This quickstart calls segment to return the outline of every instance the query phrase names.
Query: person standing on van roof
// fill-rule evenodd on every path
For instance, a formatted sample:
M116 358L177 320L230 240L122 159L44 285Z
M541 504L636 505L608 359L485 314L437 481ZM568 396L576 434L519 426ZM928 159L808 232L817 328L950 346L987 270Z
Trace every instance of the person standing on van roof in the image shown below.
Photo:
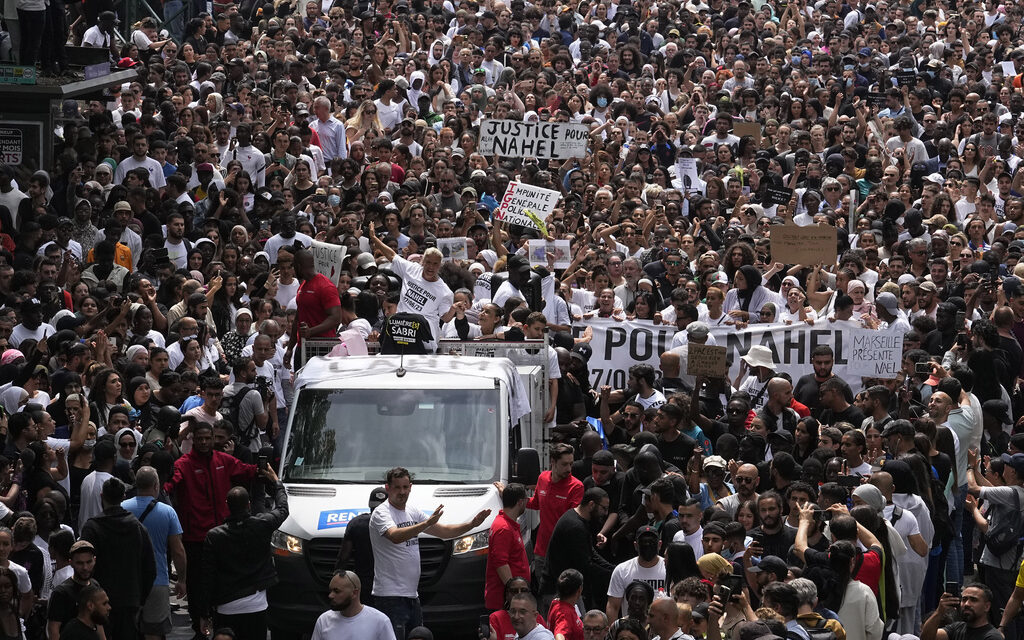
M302 339L324 337L332 338L337 336L337 328L341 323L341 315L340 298L337 287L325 276L317 272L313 255L310 251L303 249L296 253L295 260L297 276L302 282L295 297L297 316L292 325L290 338L285 356L285 366L292 365L293 350L300 345ZM298 363L295 367L296 371L304 363Z
M430 516L407 504L412 487L410 472L401 466L387 471L385 489L389 499L372 512L370 526L370 537L375 564L373 594L378 609L389 617L397 638L406 639L406 630L422 625L423 621L417 588L420 576L420 555L418 541L419 534L426 533L446 540L461 536L483 523L490 513L489 509L482 510L467 523L441 525L439 521L443 514L443 505L439 505Z

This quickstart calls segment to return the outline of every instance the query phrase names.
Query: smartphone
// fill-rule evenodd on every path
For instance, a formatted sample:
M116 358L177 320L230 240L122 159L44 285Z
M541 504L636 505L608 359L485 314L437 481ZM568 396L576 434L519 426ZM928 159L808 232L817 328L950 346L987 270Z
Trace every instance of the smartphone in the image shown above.
M759 532L752 535L752 543L756 544L763 547L763 537L764 539L763 533Z
M732 595L732 591L730 587L722 585L720 585L715 588L715 592L719 599L721 603L725 604L730 600Z
M915 363L915 370L916 374L931 375L933 370L932 367L933 363L929 361Z
M478 630L479 638L483 639L485 638L489 638L490 634L489 617L488 615L481 615L479 618L479 626Z
M961 311L956 313L955 322L955 326L957 330L962 332L965 327L965 320L966 316L965 312Z
M956 344L962 348L966 348L968 344L967 335L964 333L959 333L956 338Z
M961 588L959 583L954 581L946 581L945 586L944 592L959 598L961 593Z
M730 574L721 578L722 586L728 587L734 596L738 596L743 587L743 577L734 574Z
M838 477L838 484L843 487L848 488L853 488L857 487L861 485L861 480L859 476L854 476L844 475Z

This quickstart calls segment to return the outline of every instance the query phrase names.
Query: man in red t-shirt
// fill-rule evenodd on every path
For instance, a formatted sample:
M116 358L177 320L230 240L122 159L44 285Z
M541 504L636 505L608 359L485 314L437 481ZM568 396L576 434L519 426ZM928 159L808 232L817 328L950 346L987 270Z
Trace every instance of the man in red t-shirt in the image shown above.
M292 326L289 343L285 356L285 363L291 363L293 350L301 343L301 339L313 337L336 337L341 321L340 297L336 285L323 275L316 271L313 254L307 250L301 250L295 255L296 275L302 282L296 294L297 317ZM296 369L303 364L296 362Z
M551 469L540 474L534 494L527 504L527 509L540 510L540 519L534 551L535 556L546 557L548 543L555 525L562 514L580 504L584 491L583 483L570 473L575 452L570 445L559 443L551 447L549 457Z
M488 610L504 609L505 584L513 577L521 577L529 581L530 577L529 563L521 534L518 518L525 512L527 500L525 487L521 484L511 482L502 492L503 507L492 523L490 531L489 546L485 575L485 605Z

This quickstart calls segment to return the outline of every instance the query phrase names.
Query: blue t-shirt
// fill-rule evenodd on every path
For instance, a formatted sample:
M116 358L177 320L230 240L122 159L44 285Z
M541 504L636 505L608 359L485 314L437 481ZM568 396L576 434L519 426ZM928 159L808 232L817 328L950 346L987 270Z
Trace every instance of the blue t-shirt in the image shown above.
M142 523L148 532L152 543L157 569L157 575L154 585L159 586L169 586L168 558L168 550L167 539L173 535L181 535L183 531L176 513L172 507L164 503L158 503L154 509L150 512ZM149 496L139 496L124 501L121 506L138 518L154 499Z

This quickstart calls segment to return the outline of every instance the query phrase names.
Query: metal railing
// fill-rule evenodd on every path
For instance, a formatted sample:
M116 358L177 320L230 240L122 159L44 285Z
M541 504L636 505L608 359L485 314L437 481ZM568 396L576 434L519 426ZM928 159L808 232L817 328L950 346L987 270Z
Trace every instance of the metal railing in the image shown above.
M517 365L539 365L546 368L547 362L547 351L541 347L548 345L546 336L544 340L516 342L497 340L477 341L439 340L437 354L448 355L472 357L506 357ZM309 358L326 356L342 341L337 338L310 338L302 340L300 347L301 362L306 363ZM376 355L380 353L380 342L366 342L368 355Z

